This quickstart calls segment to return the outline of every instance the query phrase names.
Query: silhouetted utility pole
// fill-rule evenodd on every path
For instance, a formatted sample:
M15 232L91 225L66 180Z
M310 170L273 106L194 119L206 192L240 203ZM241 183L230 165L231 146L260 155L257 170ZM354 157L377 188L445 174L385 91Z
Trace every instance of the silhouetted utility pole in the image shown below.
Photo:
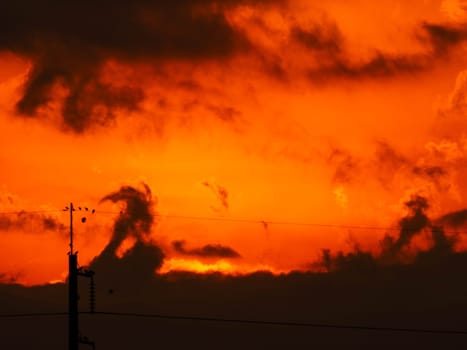
M69 256L69 274L68 278L69 294L69 350L78 350L79 344L78 315L78 280L77 255L77 251L76 254L73 250L73 211L75 210L72 203L70 203L70 207L68 208L70 212L70 250L68 254Z
M79 333L78 310L78 276L82 276L90 278L90 312L93 313L95 305L94 282L93 278L94 272L90 270L86 270L82 268L78 268L77 256L78 252L74 252L73 247L73 213L75 209L72 202L69 207L65 207L65 211L70 210L70 250L68 254L69 258L69 274L68 278L69 294L69 350L78 350L80 342L81 343L92 346L92 348L95 348L95 344L86 337L80 337Z

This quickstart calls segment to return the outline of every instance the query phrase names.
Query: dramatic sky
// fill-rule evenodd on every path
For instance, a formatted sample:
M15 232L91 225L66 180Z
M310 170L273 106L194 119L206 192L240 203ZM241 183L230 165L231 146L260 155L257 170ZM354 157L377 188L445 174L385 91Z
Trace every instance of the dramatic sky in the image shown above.
M241 274L262 270L281 272L332 269L332 257L364 251L386 262L409 262L417 253L447 246L452 253L467 249L466 227L467 165L467 0L312 1L308 0L159 0L41 1L0 1L0 279L33 285L66 279L69 212L61 210L72 201L75 205L75 242L81 264L106 264L106 259L126 257L152 244L161 263L146 267L164 273L175 270L214 271Z

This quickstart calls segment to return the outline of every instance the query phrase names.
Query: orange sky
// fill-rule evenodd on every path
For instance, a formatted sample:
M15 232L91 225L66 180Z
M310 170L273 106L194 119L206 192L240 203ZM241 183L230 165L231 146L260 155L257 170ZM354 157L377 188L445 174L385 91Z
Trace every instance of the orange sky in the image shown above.
M275 2L232 1L224 8L203 0L191 8L194 13L220 13L226 24L241 39L232 52L193 57L188 53L168 50L166 54L137 54L101 49L99 63L72 62L70 76L55 79L44 103L40 103L29 116L17 107L33 68L55 62L37 63L39 54L0 42L0 150L0 211L51 210L50 215L67 226L67 213L58 211L70 202L98 209L85 225L76 220L77 244L82 266L100 253L110 237L113 221L121 208L117 205L99 204L100 199L124 185L148 184L157 200L158 219L151 235L168 257L162 270L189 268L199 271L218 270L239 274L265 268L277 272L309 268L324 248L350 250L357 244L373 251L387 231L278 224L273 222L393 227L406 212L403 203L413 194L422 194L430 201L430 218L465 207L467 165L466 110L467 102L467 2L459 0L381 1L377 2L332 0L313 6L309 0ZM49 230L36 224L4 226L0 217L0 272L28 285L66 278L67 229ZM80 69L94 74L81 93L79 102L91 106L82 130L64 119L66 101L75 91ZM183 240L189 249L211 244L230 247L241 255L234 259L195 258L175 251L172 242ZM122 104L116 91L131 91L143 91L136 107ZM258 220L254 222L214 221L170 216ZM100 86L108 87L116 96L100 98ZM147 11L147 25L160 25ZM228 193L223 203L216 190L223 188ZM430 176L428 169L443 169L438 176Z

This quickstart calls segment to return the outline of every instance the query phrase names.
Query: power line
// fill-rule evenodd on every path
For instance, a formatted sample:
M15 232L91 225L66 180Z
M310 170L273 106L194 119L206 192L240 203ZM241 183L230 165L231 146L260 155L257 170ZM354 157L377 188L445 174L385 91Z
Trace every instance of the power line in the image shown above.
M37 313L31 313L11 314L0 314L0 318L22 318L43 317L64 316L68 315L68 312L41 312Z
M241 324L263 326L292 327L311 328L321 328L347 330L360 331L394 332L454 335L467 335L467 331L463 330L436 329L420 328L388 327L368 326L345 324L312 323L304 322L274 321L242 319L236 319L205 317L157 314L122 312L80 312L80 314L97 315L116 317L124 317L137 318L156 319L175 320L201 322L209 322L222 323ZM66 312L57 312L53 313L37 313L15 314L0 314L0 318L25 318L36 317L65 316L69 314Z
M328 228L336 228L353 229L368 230L391 231L400 231L402 227L390 227L376 226L356 225L334 224L304 222L282 221L252 219L216 217L200 216L178 215L162 214L153 214L157 217L192 220L222 222L234 222L243 223L260 224L264 226L275 225L282 226L280 225L289 226L306 226ZM108 214L112 215L121 214L124 212L102 211L95 211L99 214ZM467 234L467 231L444 231L448 234ZM404 228L405 231L421 231L420 229L416 229Z
M129 317L166 319L173 320L197 321L206 322L229 323L256 325L288 327L328 328L333 329L342 329L366 331L402 332L419 333L448 334L467 335L467 331L459 330L426 329L418 328L385 327L367 326L344 324L334 324L314 323L298 322L276 321L255 320L241 319L214 318L208 317L184 316L180 316L157 314L131 313L114 312L96 312L96 314L112 316Z
M394 227L384 227L370 226L350 225L334 224L312 223L285 221L262 220L246 219L225 218L209 217L186 216L180 215L168 215L156 214L155 216L171 218L175 218L195 220L213 221L232 222L255 223L255 224L280 225L303 226L327 227L338 228L359 229L396 230L400 230L400 228Z
M155 217L159 217L173 219L181 219L201 221L222 222L227 222L246 223L262 225L266 228L270 225L285 226L303 226L327 228L340 228L344 229L367 230L390 231L401 231L400 227L369 226L363 225L352 225L338 224L320 223L304 222L282 221L251 219L219 217L199 216L183 215L159 214L154 214ZM22 211L0 212L0 215L7 214L18 214L16 215L25 214L61 212L64 210L42 210L30 211L20 210ZM114 215L122 214L124 211L101 211L95 210L95 214ZM467 231L445 231L446 234L467 234ZM420 231L420 229L416 229L404 228L405 231Z
M26 210L19 210L17 211L0 211L0 215L13 215L30 214L45 213L60 212L63 210L30 210L32 211Z

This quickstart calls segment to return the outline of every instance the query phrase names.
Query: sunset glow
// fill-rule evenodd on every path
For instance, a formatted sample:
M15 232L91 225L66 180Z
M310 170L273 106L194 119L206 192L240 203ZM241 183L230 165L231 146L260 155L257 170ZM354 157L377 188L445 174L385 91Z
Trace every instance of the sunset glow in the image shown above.
M202 0L144 7L139 2L107 14L107 4L93 10L86 5L62 5L78 15L79 31L65 19L33 18L34 7L10 37L0 33L0 143L0 280L32 285L65 280L69 233L69 213L62 210L72 202L83 209L75 211L74 225L81 266L88 264L115 238L119 220L126 220L128 198L103 198L127 185L147 195L153 221L147 235L143 217L114 252L122 259L139 242L159 246L165 257L158 273L184 270L199 273L219 272L234 275L263 271L279 274L294 271L323 270L315 265L327 248L334 254L363 250L384 256L384 243L397 236L403 217L424 213L431 221L400 247L403 253L426 250L433 246L433 227L441 224L459 252L467 248L466 223L444 218L447 214L465 209L467 186L467 2L459 0L381 1L235 0L223 1ZM422 197L421 207L407 205Z
M218 272L230 275L240 275L250 273L253 271L265 271L277 274L281 272L277 270L270 266L265 265L247 266L244 267L240 266L236 266L227 261L221 260L214 263L205 263L198 260L194 260L178 259L174 258L166 261L163 266L158 272L162 274L168 273L174 271L186 271L198 273L207 273ZM286 272L288 271L281 271Z

